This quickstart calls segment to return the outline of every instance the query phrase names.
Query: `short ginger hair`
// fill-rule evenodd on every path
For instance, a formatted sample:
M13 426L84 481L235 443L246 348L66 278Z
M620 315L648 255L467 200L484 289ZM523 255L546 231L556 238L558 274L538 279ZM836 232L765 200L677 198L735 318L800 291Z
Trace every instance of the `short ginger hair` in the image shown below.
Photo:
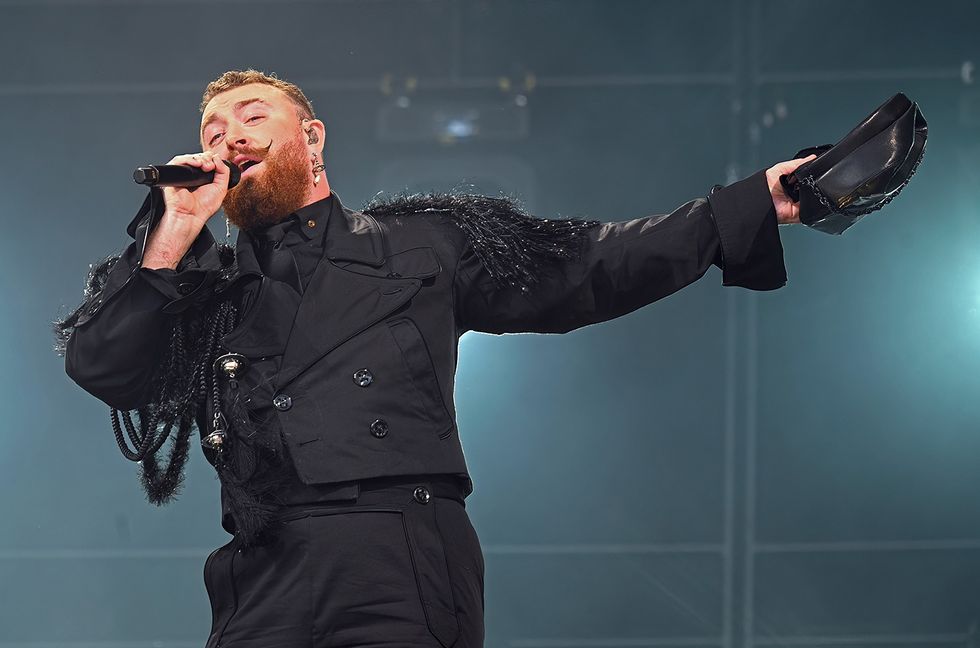
M253 69L243 70L229 70L209 83L204 92L200 106L200 112L203 113L208 102L218 94L247 84L260 83L274 87L285 93L294 104L296 108L300 118L314 119L315 116L311 102L297 85L278 78L274 74L268 74Z

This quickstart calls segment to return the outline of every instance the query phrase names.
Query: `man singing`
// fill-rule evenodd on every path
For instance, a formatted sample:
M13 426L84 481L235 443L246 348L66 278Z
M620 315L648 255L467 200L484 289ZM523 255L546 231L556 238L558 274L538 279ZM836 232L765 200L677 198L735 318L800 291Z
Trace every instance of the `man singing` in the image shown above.
M112 408L112 426L124 455L140 464L148 499L160 504L173 498L181 482L193 428L221 481L222 526L235 537L210 554L203 569L214 620L206 648L482 647L484 558L463 502L472 490L455 423L454 382L459 338L467 331L562 333L627 314L699 280L712 264L721 268L724 285L771 291L787 281L777 224L799 222L798 207L783 192L778 178L806 160L783 162L661 214L619 222L534 218L507 199L462 194L399 196L353 211L342 205L323 171L324 128L300 87L252 70L227 72L207 86L201 105L201 153L178 155L169 162L215 172L211 183L194 188L154 188L128 229L133 243L92 270L84 304L59 323L68 375ZM216 243L205 224L220 208L240 230L234 249ZM241 181L231 189L225 160L241 168ZM170 438L165 466L156 456Z

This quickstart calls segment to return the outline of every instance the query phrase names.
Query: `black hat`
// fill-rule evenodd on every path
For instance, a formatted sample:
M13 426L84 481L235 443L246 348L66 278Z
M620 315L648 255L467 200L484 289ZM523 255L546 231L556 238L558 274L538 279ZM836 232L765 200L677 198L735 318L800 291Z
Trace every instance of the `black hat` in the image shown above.
M840 234L863 216L879 209L892 200L904 187L915 172L923 156L927 137L927 124L917 105L902 93L897 93L880 106L836 144L811 147L798 152L793 159L803 158L815 153L818 157L799 166L793 173L779 176L788 197L800 203L800 220L806 225L831 234Z

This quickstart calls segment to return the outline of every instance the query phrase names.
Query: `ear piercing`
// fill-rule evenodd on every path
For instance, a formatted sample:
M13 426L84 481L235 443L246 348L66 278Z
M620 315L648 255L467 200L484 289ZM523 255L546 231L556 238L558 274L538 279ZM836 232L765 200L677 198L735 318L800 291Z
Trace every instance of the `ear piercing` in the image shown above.
M320 180L320 174L325 168L322 162L320 162L316 153L312 153L313 166L312 171L314 175L313 180L314 186L317 186Z

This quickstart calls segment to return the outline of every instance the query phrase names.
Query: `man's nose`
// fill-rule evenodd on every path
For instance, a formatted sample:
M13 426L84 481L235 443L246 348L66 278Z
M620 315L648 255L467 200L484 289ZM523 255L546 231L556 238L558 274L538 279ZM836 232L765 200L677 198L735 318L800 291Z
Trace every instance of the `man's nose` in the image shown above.
M244 131L240 130L234 126L229 126L226 131L223 142L228 150L230 152L237 149L248 148L251 146L251 142Z

